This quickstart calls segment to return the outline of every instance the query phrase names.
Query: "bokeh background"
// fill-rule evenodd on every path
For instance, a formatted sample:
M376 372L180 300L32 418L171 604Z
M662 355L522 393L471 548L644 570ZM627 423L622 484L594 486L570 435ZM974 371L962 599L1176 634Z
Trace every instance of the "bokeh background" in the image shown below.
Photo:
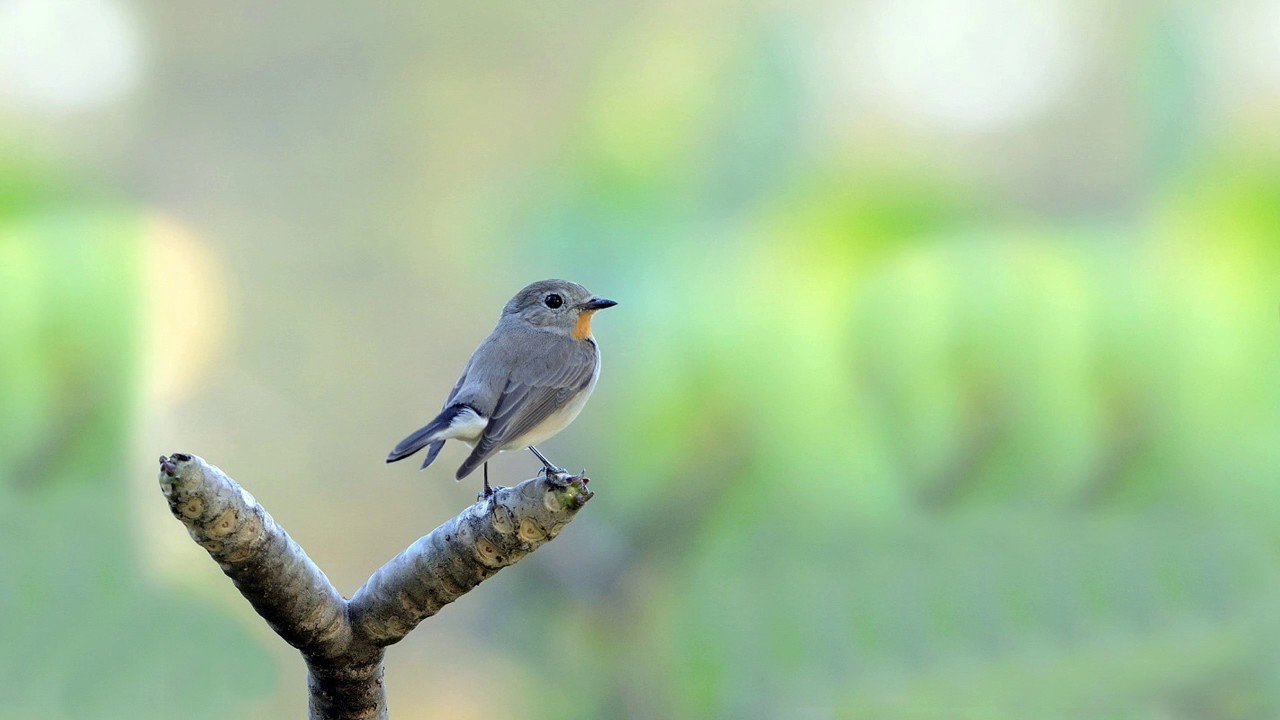
M429 418L510 294L533 279L567 276L622 304L596 318L606 368L594 399L572 429L543 447L557 462L591 471L598 497L556 542L451 605L388 653L391 712L398 718L1225 718L1280 718L1280 3L948 0L355 3L319 1L0 0L0 719L300 717L305 700L304 668L170 516L155 484L157 455L189 450L221 466L253 492L349 596L379 564L473 500L479 481L451 482L460 447L425 473L381 460L395 442ZM494 463L495 481L512 484L538 467L522 452Z

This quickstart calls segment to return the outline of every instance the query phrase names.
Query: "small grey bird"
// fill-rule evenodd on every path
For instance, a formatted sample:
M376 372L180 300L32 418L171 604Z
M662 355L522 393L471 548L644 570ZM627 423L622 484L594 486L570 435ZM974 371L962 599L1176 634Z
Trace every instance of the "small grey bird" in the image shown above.
M565 472L548 461L534 446L563 430L577 417L593 390L600 372L600 353L590 328L594 312L617 305L615 301L597 297L577 283L554 279L536 282L524 288L505 305L496 328L476 349L436 418L401 441L386 457L388 464L408 457L428 446L423 470L433 462L447 440L459 440L474 448L455 474L459 481L483 464L485 468L485 497L492 495L487 476L487 460L500 451L527 446L542 463L547 473Z

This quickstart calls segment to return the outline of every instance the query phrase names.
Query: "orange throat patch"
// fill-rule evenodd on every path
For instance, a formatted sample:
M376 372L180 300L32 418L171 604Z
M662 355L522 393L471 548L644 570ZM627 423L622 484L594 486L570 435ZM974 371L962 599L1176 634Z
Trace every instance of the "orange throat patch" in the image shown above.
M593 310L585 310L580 313L572 333L573 337L578 340L584 340L591 335L591 316L597 311Z

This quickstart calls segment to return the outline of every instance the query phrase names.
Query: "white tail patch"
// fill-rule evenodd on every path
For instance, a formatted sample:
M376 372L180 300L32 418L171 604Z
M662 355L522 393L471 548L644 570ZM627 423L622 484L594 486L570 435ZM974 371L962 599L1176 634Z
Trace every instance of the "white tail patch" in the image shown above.
M478 440L488 423L488 419L479 415L469 407L464 409L455 416L447 427L432 436L431 441L455 439L473 444Z

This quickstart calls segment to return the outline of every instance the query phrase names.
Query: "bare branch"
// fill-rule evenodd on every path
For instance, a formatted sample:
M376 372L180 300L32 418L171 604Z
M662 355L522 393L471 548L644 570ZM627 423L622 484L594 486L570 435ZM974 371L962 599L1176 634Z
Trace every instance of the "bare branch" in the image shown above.
M162 458L161 487L175 517L185 524L191 537L206 549L247 600L281 638L310 657L336 657L346 652L352 641L351 627L346 615L346 601L300 547L248 493L216 467L193 455L175 454L166 461Z
M404 638L417 624L497 572L554 538L592 496L586 477L561 474L530 479L513 488L501 488L491 499L479 501L419 540L376 572L348 603L298 545L247 492L217 468L190 454L161 457L160 485L174 516L184 523L193 539L206 549L254 608L286 642L301 650L309 670L310 716L311 720L359 720L388 718L382 679L383 648Z
M399 641L417 624L504 567L511 565L549 540L553 539L592 495L582 477L545 479L542 475L512 488L500 488L491 500L478 502L413 544L373 574L350 601L350 616L359 636L383 647Z

